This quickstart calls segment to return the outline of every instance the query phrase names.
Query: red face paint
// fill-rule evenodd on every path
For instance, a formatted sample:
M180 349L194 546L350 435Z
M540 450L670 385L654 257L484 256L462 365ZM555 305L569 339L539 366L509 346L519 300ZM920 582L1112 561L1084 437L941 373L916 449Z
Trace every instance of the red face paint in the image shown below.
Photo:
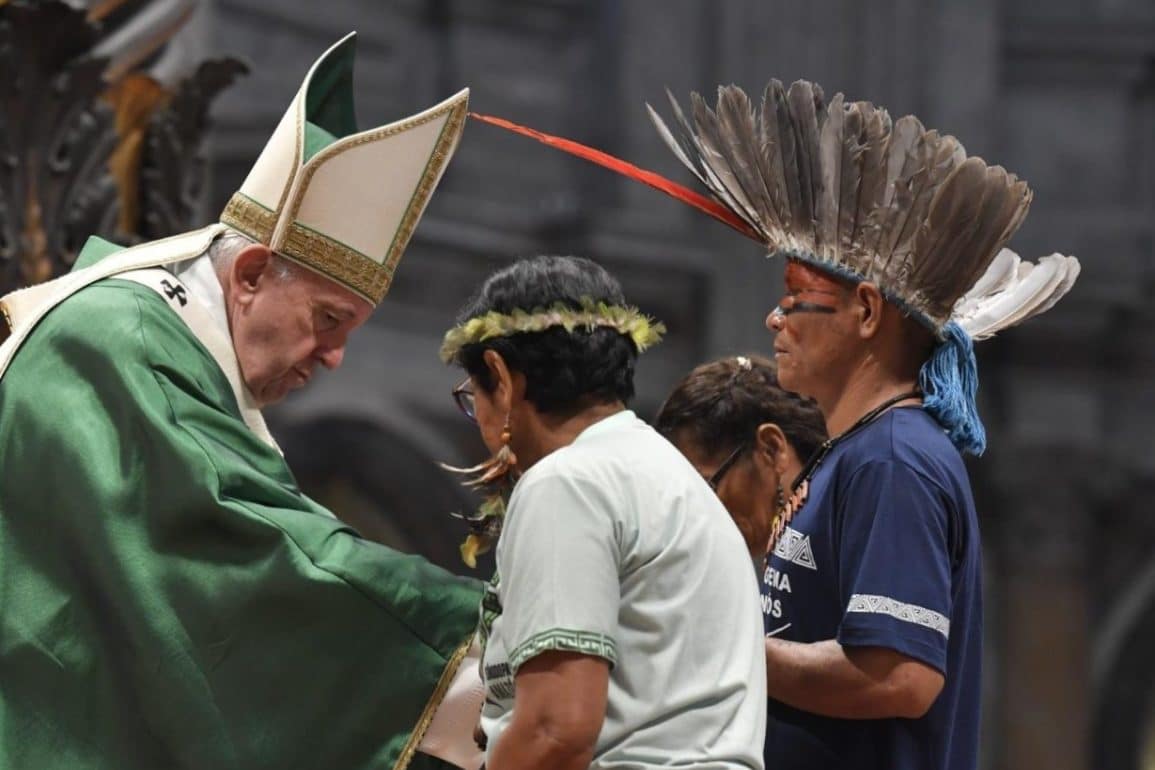
M786 295L780 304L780 312L785 315L795 312L835 313L839 305L838 301L847 289L847 283L832 277L815 268L796 261L790 261L785 268L785 281Z

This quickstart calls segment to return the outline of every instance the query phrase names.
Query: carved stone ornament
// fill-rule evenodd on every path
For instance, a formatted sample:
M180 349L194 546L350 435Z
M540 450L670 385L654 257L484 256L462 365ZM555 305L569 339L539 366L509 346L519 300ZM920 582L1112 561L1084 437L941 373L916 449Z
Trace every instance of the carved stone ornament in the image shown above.
M25 285L42 282L69 270L88 236L96 234L127 245L192 229L204 170L198 149L208 126L207 109L216 95L248 68L234 59L205 61L189 76L170 87L150 73L164 57L166 44L187 20L196 0L100 0L82 8L54 0L0 0L0 143L0 295Z

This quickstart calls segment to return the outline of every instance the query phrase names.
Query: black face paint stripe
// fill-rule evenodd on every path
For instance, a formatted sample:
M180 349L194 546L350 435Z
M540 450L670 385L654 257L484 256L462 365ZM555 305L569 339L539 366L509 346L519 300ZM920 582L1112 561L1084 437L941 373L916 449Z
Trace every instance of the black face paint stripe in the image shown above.
M779 308L778 313L783 316L798 312L804 312L833 314L837 312L836 308L814 303L802 301L794 301L789 308Z

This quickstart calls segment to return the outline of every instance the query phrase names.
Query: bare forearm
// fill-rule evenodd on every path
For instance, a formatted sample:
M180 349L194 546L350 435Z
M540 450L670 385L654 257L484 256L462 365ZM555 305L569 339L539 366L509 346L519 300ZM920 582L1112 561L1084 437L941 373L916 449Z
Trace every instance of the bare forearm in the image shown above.
M579 750L555 739L546 731L519 726L516 720L502 733L486 765L487 770L582 770L586 770L593 758L593 744L586 750Z
M895 652L878 648L857 648L849 652L834 640L805 644L770 638L766 640L768 691L770 697L804 711L837 718L866 719L896 717L916 718L922 716L943 686L941 674L919 662L904 658Z

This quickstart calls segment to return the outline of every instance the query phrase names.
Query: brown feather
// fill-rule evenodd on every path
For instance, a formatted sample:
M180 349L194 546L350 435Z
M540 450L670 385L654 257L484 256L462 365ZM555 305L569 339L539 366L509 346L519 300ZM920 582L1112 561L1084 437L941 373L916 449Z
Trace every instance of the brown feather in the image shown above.
M883 266L889 256L889 252L883 253L884 246L892 241L891 228L902 210L896 206L895 200L904 184L904 169L914 154L924 132L921 123L912 116L904 116L895 122L886 145L884 161L880 164L884 170L884 177L881 201L867 215L868 228L872 231L872 241L868 242L868 251L879 256L873 269L881 275Z
M818 154L819 139L816 106L821 103L821 96L808 81L794 81L787 94L788 104L791 114L791 124L795 137L795 157L800 193L800 207L793 219L795 232L800 236L817 241L817 225L816 206L822 183Z
M983 207L986 196L986 167L980 158L971 158L956 168L937 190L928 212L926 231L934 235L923 239L928 248L918 251L919 260L912 265L908 279L912 286L917 286L928 311L937 315L949 312L955 301L965 293L978 277L967 266L977 258L973 251L973 237L978 226L977 216Z
M833 247L835 258L841 261L844 251L849 252L852 248L858 203L857 198L861 183L863 167L865 123L860 105L852 103L846 106L844 117L843 140L839 149L840 155L837 192L837 209Z
M779 165L782 170L789 209L789 225L786 230L798 232L795 228L798 221L804 218L802 198L802 180L798 170L798 154L796 134L786 92L780 82L773 81L774 87L772 91L779 152Z
M843 167L844 148L848 139L853 146L853 139L844 135L846 128L846 112L842 93L837 93L831 101L819 135L818 164L821 180L816 207L816 231L815 250L825 259L837 259L839 251L839 210L843 174L850 176L854 174L853 163Z
M892 260L898 260L897 270L902 273L913 269L913 260L923 260L927 255L914 253L914 244L925 224L933 201L947 180L962 161L963 156L958 154L958 142L952 136L942 136L933 130L923 136L923 166L917 170L912 178L911 197L902 219L901 226L895 228L894 239L890 248Z
M762 230L759 214L750 196L735 171L727 154L728 143L718 117L697 93L691 93L692 111L697 140L702 149L702 161L708 172L719 184L719 192L723 194L737 213L757 230Z
M745 92L734 86L720 88L716 110L726 144L723 149L736 176L758 213L760 221L769 241L770 233L782 230L767 183L767 176L762 173L764 167L753 107Z
M779 135L779 126L777 114L777 93L782 93L782 83L775 79L768 83L763 93L759 126L760 162L762 166L762 173L767 182L771 198L775 205L778 221L784 230L792 218L790 199L783 167Z
M885 160L892 127L890 116L885 110L866 103L858 103L867 116L865 122L860 177L853 216L854 220L849 234L844 234L844 248L847 258L860 264L871 265L873 260L872 248L879 238L878 228L872 216L882 205L887 185L887 166ZM865 276L874 281L872 271L868 269Z

